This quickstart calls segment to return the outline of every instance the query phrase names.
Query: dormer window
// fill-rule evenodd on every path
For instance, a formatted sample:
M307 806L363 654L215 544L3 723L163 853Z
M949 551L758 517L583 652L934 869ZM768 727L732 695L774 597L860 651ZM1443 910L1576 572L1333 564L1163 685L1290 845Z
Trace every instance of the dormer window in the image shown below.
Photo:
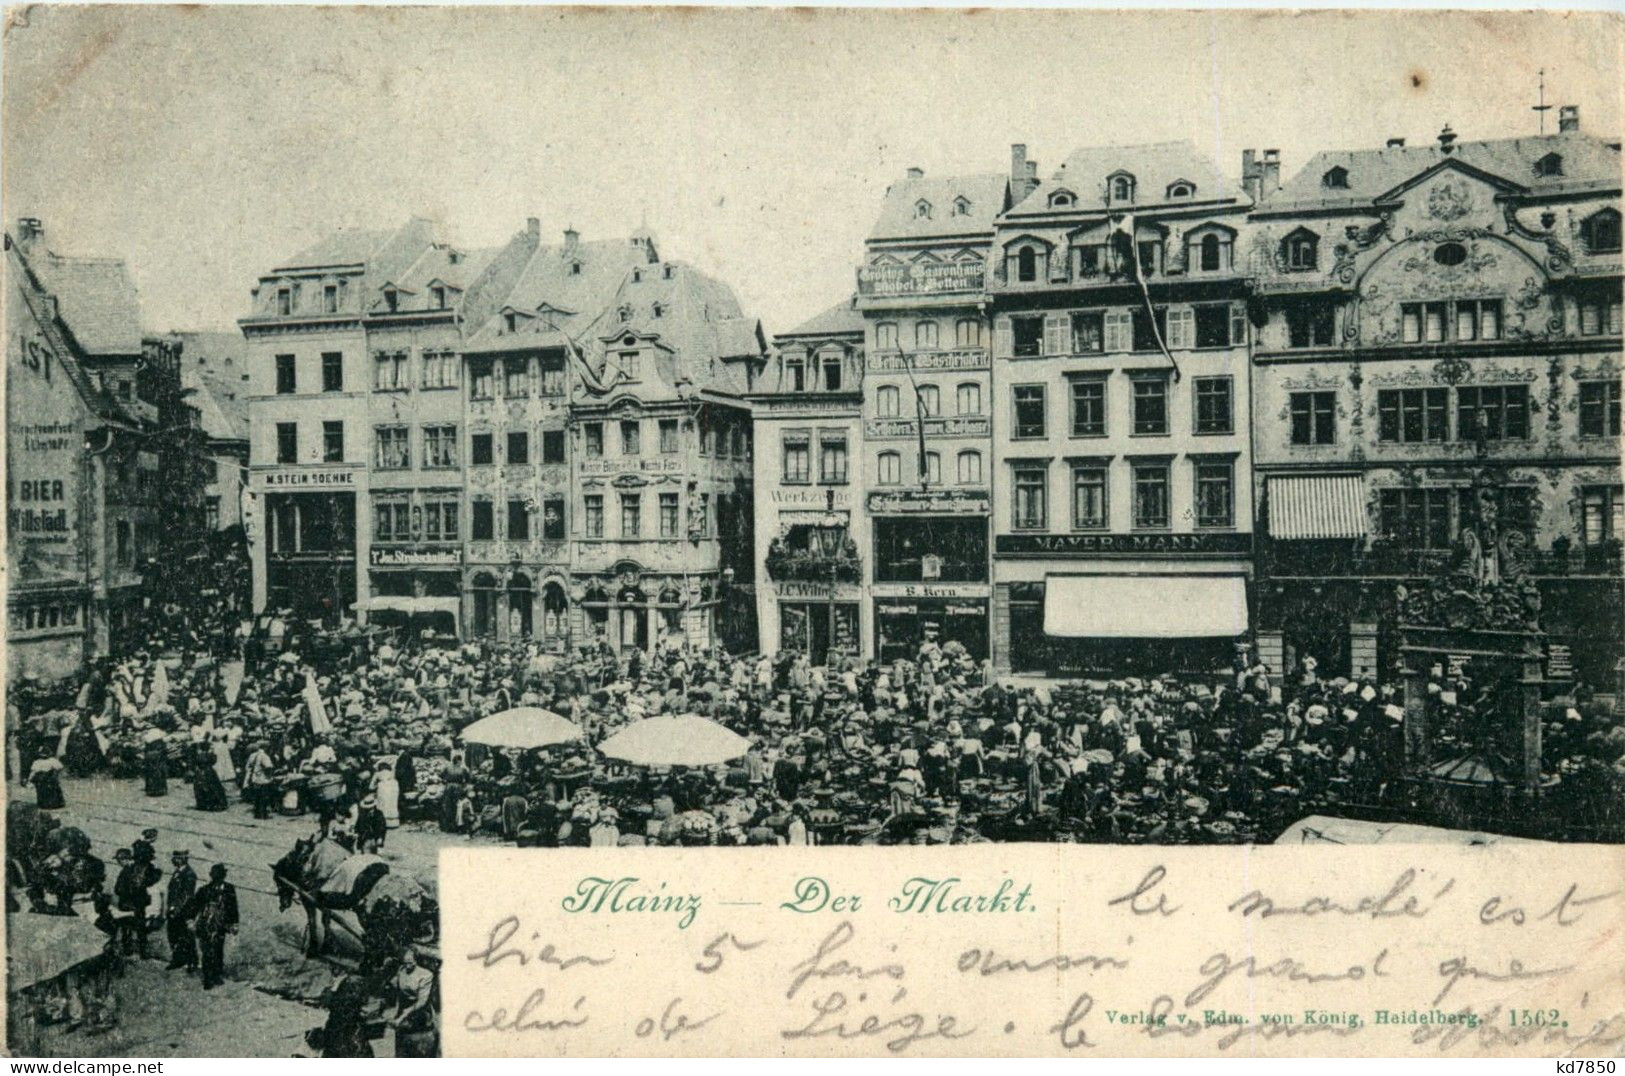
M1330 189L1348 189L1348 170L1340 166L1335 166L1324 173L1322 179L1323 186Z
M1018 252L1017 257L1018 280L1022 282L1030 282L1036 280L1036 251L1030 247L1024 247Z
M323 308L325 313L338 313L338 286L334 284L326 284L323 289Z
M1072 192L1064 189L1052 192L1049 197L1048 204L1051 208L1070 208L1076 204L1076 197Z
M1318 267L1318 238L1315 234L1304 229L1299 229L1286 237L1282 242L1282 257L1287 271L1312 271Z
M633 315L633 307L628 303L619 305L618 312L619 320L623 323L629 323Z
M1195 272L1220 272L1232 269L1232 242L1234 233L1220 227L1209 225L1186 237L1186 256L1187 270Z
M1621 213L1611 208L1604 208L1582 222L1581 227L1581 236L1587 251L1592 254L1603 253L1618 253L1621 249Z
M569 269L571 275L580 275L582 268L582 264L578 261L571 261Z
M1563 176L1563 164L1561 155L1553 152L1538 159L1534 165L1534 175L1541 177Z
M915 209L915 219L928 220L932 218L932 207L930 202L924 199L920 199L916 204Z
M632 273L632 283L640 283L642 280L642 273L641 269L634 269Z
M954 216L967 216L970 214L971 204L969 200L963 196L955 197L952 210Z
M1119 173L1109 178L1109 186L1112 203L1133 203L1135 195L1135 179L1131 174Z
M1184 180L1179 180L1169 185L1166 194L1168 199L1185 199L1194 197L1196 190L1194 183Z
M434 309L445 309L447 305L446 300L446 290L444 286L438 286L431 287L431 298Z
M278 289L276 294L277 312L279 316L288 316L291 314L292 304L291 289L284 287Z
M659 318L663 317L667 306L662 302L657 301L652 306L652 314L654 318Z
M674 278L674 266L668 264L663 266L662 273L663 278L669 280Z
M503 314L505 331L510 334L516 332L517 320L517 314L513 311L508 311Z
M389 312L398 312L399 295L395 288L386 288L383 293L384 301Z

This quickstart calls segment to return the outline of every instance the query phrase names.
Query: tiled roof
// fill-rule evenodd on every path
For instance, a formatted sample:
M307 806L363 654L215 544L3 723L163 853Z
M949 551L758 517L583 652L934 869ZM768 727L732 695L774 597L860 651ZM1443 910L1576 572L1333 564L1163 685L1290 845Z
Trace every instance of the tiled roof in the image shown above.
M621 328L657 338L660 345L675 352L675 377L686 378L697 388L741 395L748 387L744 366L730 360L760 357L764 351L759 320L744 314L731 287L683 263L666 262L649 268L635 281L629 274L592 330L593 343ZM652 385L639 394L647 398L676 392L675 385L662 385L656 390ZM619 319L623 306L631 316L626 322Z
M89 355L139 355L142 351L142 336L139 300L135 285L123 261L114 259L62 257L48 251L29 258L29 263L44 288L57 297L60 316L83 351Z
M893 185L886 194L879 217L869 233L869 240L946 238L991 231L995 219L1006 207L1008 196L1008 179L1003 173L960 176L909 178ZM929 216L922 217L918 209L922 201L930 204ZM955 204L961 197L967 202L964 213L956 213Z
M650 264L648 248L623 239L538 247L506 298L495 304L496 312L482 325L471 327L467 350L504 350L542 346L538 340L526 338L561 330L574 335L613 303L616 292L636 267L647 266L649 276L657 273L658 267ZM520 319L514 333L507 333L502 311L510 308L528 316Z
M277 269L291 269L360 264L366 263L370 257L395 235L395 230L341 229L291 257L278 263Z
M437 280L455 290L448 298L448 306L457 307L458 298L493 260L502 248L483 248L465 252L446 244L438 244L422 250L417 260L398 276L379 282L378 293L370 298L367 305L368 312L377 313L386 309L381 292L383 284L393 284L401 290L397 310L407 312L434 309L430 288Z
M183 332L172 335L181 342L180 370L183 388L194 390L187 401L199 409L203 431L212 438L223 440L246 440L248 436L246 385L241 376L247 372L245 340L238 332Z
M1077 199L1071 211L1140 210L1148 207L1246 198L1220 171L1216 165L1187 140L1136 145L1081 148L1073 152L1052 176L1041 181L1037 187L1011 209L1006 218L1053 211L1049 204L1051 194L1065 189ZM1135 194L1132 205L1108 202L1108 184L1119 172L1133 176ZM1194 196L1170 200L1167 189L1180 180L1195 186Z
M811 336L825 337L843 335L861 335L865 328L863 315L856 309L854 297L848 298L813 316L792 329L778 335L777 340L788 337Z
M1591 190L1619 190L1621 183L1621 156L1606 140L1578 131L1541 136L1455 143L1448 155L1437 142L1376 149L1325 151L1316 154L1261 207L1267 210L1349 207L1365 205L1441 163L1450 160L1500 178L1536 194L1560 194ZM1536 176L1535 163L1553 152L1561 157L1561 175ZM1323 181L1327 173L1338 166L1347 172L1347 188L1328 188Z

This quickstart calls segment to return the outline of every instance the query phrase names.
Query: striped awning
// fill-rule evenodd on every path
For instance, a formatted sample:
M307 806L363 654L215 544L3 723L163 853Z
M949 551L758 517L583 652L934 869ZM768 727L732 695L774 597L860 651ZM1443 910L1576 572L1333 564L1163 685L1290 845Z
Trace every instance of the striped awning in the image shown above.
M1352 539L1365 537L1368 531L1363 477L1357 474L1273 476L1268 479L1270 536L1276 539Z

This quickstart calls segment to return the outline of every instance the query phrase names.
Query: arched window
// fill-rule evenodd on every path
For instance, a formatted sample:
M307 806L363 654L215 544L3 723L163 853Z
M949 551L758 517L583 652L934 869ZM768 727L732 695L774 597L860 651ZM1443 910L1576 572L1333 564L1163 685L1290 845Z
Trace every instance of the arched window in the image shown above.
M982 326L980 320L968 318L961 318L956 321L956 327L955 342L957 347L978 347L982 345Z
M1340 166L1335 166L1323 173L1322 182L1324 187L1334 189L1348 189L1348 170Z
M924 477L927 484L941 484L941 457L939 452L929 451L924 456L925 469Z
M1067 208L1076 205L1076 196L1069 190L1061 189L1050 193L1048 200L1048 205L1053 208Z
M1582 222L1581 229L1583 241L1589 253L1618 253L1621 249L1621 213L1608 207L1594 214Z
M930 202L924 199L920 199L916 204L915 209L915 215L916 219L930 219L932 215L932 207Z
M958 471L957 475L958 483L962 485L980 484L983 479L982 455L979 451L966 449L960 452L957 458Z
M879 485L898 485L901 480L901 474L900 453L893 451L886 451L879 454L877 458L878 467L877 480Z
M1195 185L1186 180L1181 180L1169 185L1167 192L1167 196L1170 200L1190 198L1194 196L1196 192Z
M916 338L915 345L917 349L931 350L938 348L939 334L939 327L937 322L924 320L916 322L915 331Z
M877 388L875 403L877 417L896 417L899 412L900 395L899 390L896 386L887 385Z
M898 346L898 327L896 323L890 322L881 322L876 324L876 350L896 350Z
M1036 252L1031 246L1020 248L1017 255L1018 281L1023 282L1030 282L1037 280L1037 261Z
M1113 203L1128 203L1133 202L1135 194L1135 180L1132 175L1124 173L1113 176L1110 180L1111 199Z
M921 385L918 390L917 396L919 413L921 417L934 417L940 414L940 389L935 385Z
M963 196L955 197L953 204L953 216L965 216L969 215L971 208L971 204L969 200Z
M1203 272L1217 272L1221 267L1221 245L1219 236L1212 232L1202 237L1200 245L1200 264Z
M980 384L973 382L966 382L957 386L956 395L957 414L964 416L982 415L982 397Z
M1318 267L1318 237L1309 231L1300 229L1283 239L1282 250L1283 259L1288 271L1311 271Z
M1560 154L1554 152L1547 154L1536 161L1534 165L1534 175L1541 177L1563 176L1563 162Z

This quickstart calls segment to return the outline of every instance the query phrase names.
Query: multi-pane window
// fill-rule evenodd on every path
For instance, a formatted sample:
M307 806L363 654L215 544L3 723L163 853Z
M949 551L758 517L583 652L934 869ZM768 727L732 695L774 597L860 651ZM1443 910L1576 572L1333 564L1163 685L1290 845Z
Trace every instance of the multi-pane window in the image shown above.
M507 518L506 537L511 540L526 541L530 538L530 513L525 500L514 498L507 501Z
M494 503L487 499L476 499L471 502L471 539L477 541L488 541L494 539Z
M1040 316L1012 317L1010 322L1012 335L1012 354L1017 357L1036 357L1043 354L1044 319Z
M937 385L923 385L918 387L917 394L917 404L920 417L934 417L940 414L940 391Z
M375 427L375 467L382 470L403 469L410 467L410 451L408 437L408 427L401 425Z
M1300 232L1288 237L1283 243L1283 247L1287 269L1291 271L1306 271L1316 269L1318 260L1318 239L1311 234Z
M621 517L621 537L626 538L635 538L640 536L641 530L641 495L636 493L622 493L620 497Z
M1289 403L1291 443L1295 445L1323 445L1335 443L1335 393L1331 391L1292 392Z
M1193 380L1193 389L1195 401L1195 432L1199 434L1225 434L1233 432L1232 383L1230 377L1200 377Z
M955 330L955 338L956 346L966 348L982 346L982 324L978 319L961 318L956 321Z
M941 457L939 452L926 452L923 457L923 479L927 485L941 485Z
M342 352L323 352L321 356L322 370L322 384L324 392L339 392L343 390L343 359Z
M281 422L276 424L276 463L297 463L297 424L290 422Z
M275 377L277 394L293 394L296 390L296 357L291 354L277 354L275 358Z
M1013 468L1013 509L1012 526L1016 529L1044 529L1047 525L1047 468L1043 466L1019 465Z
M659 513L659 531L660 537L665 538L677 537L679 533L679 513L678 494L674 492L659 493L658 509Z
M1582 296L1578 302L1579 328L1581 334L1589 336L1600 335L1621 335L1621 300L1616 289L1612 295L1597 293Z
M1041 384L1013 386L1014 438L1041 438L1046 436L1046 387Z
M504 360L505 384L504 391L506 396L511 397L528 396L530 392L529 359L524 357L509 357Z
M1448 392L1445 388L1379 390L1378 394L1379 440L1386 442L1413 443L1443 441L1447 439L1448 416L1447 412Z
M877 482L881 485L896 485L901 483L901 458L899 453L892 451L878 453L877 462Z
M545 498L543 502L542 536L544 540L557 541L566 538L565 498L561 495L553 495Z
M1335 315L1335 308L1331 303L1322 301L1301 301L1287 307L1288 347L1295 348L1330 347L1333 343Z
M411 540L409 504L403 500L379 500L374 503L374 540L378 542L402 542Z
M432 425L423 427L424 441L424 468L454 468L457 464L457 429L455 425Z
M1229 304L1214 305L1199 305L1194 307L1194 323L1195 347L1200 348L1227 347L1245 340L1245 323L1239 306L1234 308Z
M1077 464L1072 467L1073 503L1073 528L1079 530L1105 529L1108 525L1108 472L1106 466L1099 464Z
M423 507L424 532L423 536L426 541L453 542L459 539L459 504L455 499L425 500Z
M543 430L541 436L542 464L557 464L565 462L565 432L561 430Z
M407 388L407 354L404 350L393 352L378 352L374 354L375 370L374 388L380 390L391 390Z
M527 431L509 431L507 435L506 452L506 462L510 464L529 464L529 440Z
M836 433L820 435L819 462L819 482L826 484L845 484L848 480L848 446L845 434Z
M1501 338L1502 305L1500 300L1457 300L1455 304L1456 318L1455 339L1462 341L1485 340L1496 340Z
M887 385L878 388L876 394L876 417L895 417L899 414L900 400L900 392L898 387Z
M1168 527L1170 521L1169 470L1168 462L1134 462L1132 473L1133 503L1133 526L1140 529Z
M982 399L981 386L977 383L969 382L960 384L956 390L956 413L963 416L982 415Z
M1169 433L1168 418L1168 382L1165 376L1143 376L1132 379L1132 431L1134 435L1163 435Z
M898 346L898 328L895 322L882 322L876 324L876 350L896 350Z
M1384 538L1415 548L1445 549L1451 545L1452 535L1450 505L1453 490L1446 487L1417 487L1381 490L1379 497L1380 526Z
M422 387L428 389L457 387L459 368L456 354L448 349L438 351L424 351L422 358L423 372Z
M1071 382L1071 436L1076 437L1098 437L1106 435L1106 380L1104 376L1074 378Z
M489 359L469 360L470 384L470 396L474 399L491 399L494 393L493 361Z
M604 536L604 511L603 496L599 494L589 494L584 496L583 502L584 512L584 533L587 538L600 538Z
M789 432L784 435L782 455L782 481L786 484L805 484L810 482L810 435L805 432Z
M1167 309L1160 307L1154 309L1154 318L1142 307L1136 307L1132 312L1132 338L1133 350L1144 351L1160 350L1159 341L1167 342Z
M958 482L963 485L981 484L983 477L983 460L981 452L971 449L967 449L959 452L957 459L957 474Z
M585 455L589 458L601 458L604 454L604 432L602 423L592 422L583 425Z
M1472 442L1480 437L1490 441L1525 439L1529 434L1529 397L1526 385L1462 387L1457 389L1457 439Z
M678 450L678 421L674 419L660 419L658 425L659 451L663 454L675 454Z
M344 423L340 421L323 421L323 462L342 462L344 458Z
M938 323L934 321L918 321L915 326L915 348L925 350L936 349L938 345Z
M617 353L617 365L624 376L629 380L635 381L641 379L640 359L642 354L637 351L622 351Z
M819 359L822 378L821 389L827 392L838 392L843 388L844 356L840 350L827 350L820 354Z
M1625 537L1625 488L1618 486L1593 486L1584 488L1582 495L1582 539L1587 546L1595 546L1601 543Z
M1448 305L1445 301L1402 304L1402 335L1405 343L1436 343L1446 340L1448 320Z
M470 445L471 465L489 465L493 463L493 433L476 433L471 435Z
M1586 437L1619 436L1621 429L1621 384L1618 380L1582 382L1579 387L1579 434Z
M1104 315L1102 311L1087 311L1072 314L1071 319L1071 349L1074 354L1097 353L1102 351L1104 346Z
M1200 460L1195 463L1195 500L1196 526L1200 528L1221 528L1234 526L1234 494L1233 465L1230 460Z
M563 395L565 391L565 361L561 355L543 355L540 361L541 371L541 394L549 396Z

